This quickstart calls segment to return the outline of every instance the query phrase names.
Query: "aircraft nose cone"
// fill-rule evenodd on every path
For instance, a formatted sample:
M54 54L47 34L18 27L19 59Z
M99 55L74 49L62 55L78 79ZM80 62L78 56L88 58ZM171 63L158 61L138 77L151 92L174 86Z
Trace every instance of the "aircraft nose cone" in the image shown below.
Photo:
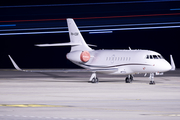
M167 62L164 66L165 71L167 71L171 70L172 66Z

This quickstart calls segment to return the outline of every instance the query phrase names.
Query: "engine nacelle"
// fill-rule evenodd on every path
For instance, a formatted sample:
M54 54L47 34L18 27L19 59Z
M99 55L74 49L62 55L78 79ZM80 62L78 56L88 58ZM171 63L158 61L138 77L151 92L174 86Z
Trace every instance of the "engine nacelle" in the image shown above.
M71 52L66 55L67 59L71 60L69 61L80 62L88 62L90 59L90 53L87 51L74 51L72 52Z

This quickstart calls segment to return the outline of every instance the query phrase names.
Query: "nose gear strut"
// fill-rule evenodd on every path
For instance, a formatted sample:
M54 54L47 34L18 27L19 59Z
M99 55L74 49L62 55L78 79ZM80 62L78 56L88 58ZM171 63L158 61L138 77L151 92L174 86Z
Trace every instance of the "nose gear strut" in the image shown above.
M150 73L150 77L149 77L151 80L149 84L151 85L155 85L154 77L154 73Z

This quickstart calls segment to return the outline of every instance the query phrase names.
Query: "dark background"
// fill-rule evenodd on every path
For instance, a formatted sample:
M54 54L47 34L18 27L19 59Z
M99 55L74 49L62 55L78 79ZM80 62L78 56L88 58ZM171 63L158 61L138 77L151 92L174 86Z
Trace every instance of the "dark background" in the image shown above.
M0 68L13 68L13 67L7 55L10 54L20 67L25 68L76 68L78 67L66 59L66 55L69 51L71 47L48 47L42 48L34 46L36 44L69 42L69 37L68 33L48 34L12 35L1 35L4 33L18 33L52 31L60 31L62 29L52 30L26 30L30 28L46 28L61 27L67 27L66 19L67 18L74 18L78 26L87 26L110 25L124 25L128 24L130 26L114 27L108 27L102 29L119 28L148 27L167 26L167 28L161 29L126 30L121 30L113 31L113 33L99 34L89 34L89 32L83 32L82 34L87 43L97 45L97 47L93 47L93 49L128 49L129 45L133 49L146 49L155 51L161 53L165 59L169 61L169 55L172 54L177 67L180 67L180 62L179 51L180 53L179 42L180 28L168 28L168 26L180 26L180 24L152 25L131 26L132 24L155 23L165 23L180 22L180 9L180 1L176 0L142 1L110 1L98 0L94 1L90 0L82 1L60 1L53 0L49 1L1 1L0 6L0 25L17 25L15 26L0 26L0 30L10 30L8 31L0 31L0 64ZM98 28L84 28L79 30L101 29L97 27ZM12 31L12 29L21 29L21 31ZM67 31L67 28L65 28L61 31Z

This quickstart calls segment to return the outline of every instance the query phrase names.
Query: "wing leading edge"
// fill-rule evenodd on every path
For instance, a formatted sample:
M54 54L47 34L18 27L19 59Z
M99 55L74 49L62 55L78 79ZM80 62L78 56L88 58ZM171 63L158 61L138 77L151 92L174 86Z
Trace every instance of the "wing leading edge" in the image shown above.
M67 69L53 70L42 70L44 69L40 70L42 69L32 70L24 70L20 68L12 58L9 54L8 56L10 59L12 63L16 70L26 72L114 72L118 71L118 68L114 68L104 69Z

